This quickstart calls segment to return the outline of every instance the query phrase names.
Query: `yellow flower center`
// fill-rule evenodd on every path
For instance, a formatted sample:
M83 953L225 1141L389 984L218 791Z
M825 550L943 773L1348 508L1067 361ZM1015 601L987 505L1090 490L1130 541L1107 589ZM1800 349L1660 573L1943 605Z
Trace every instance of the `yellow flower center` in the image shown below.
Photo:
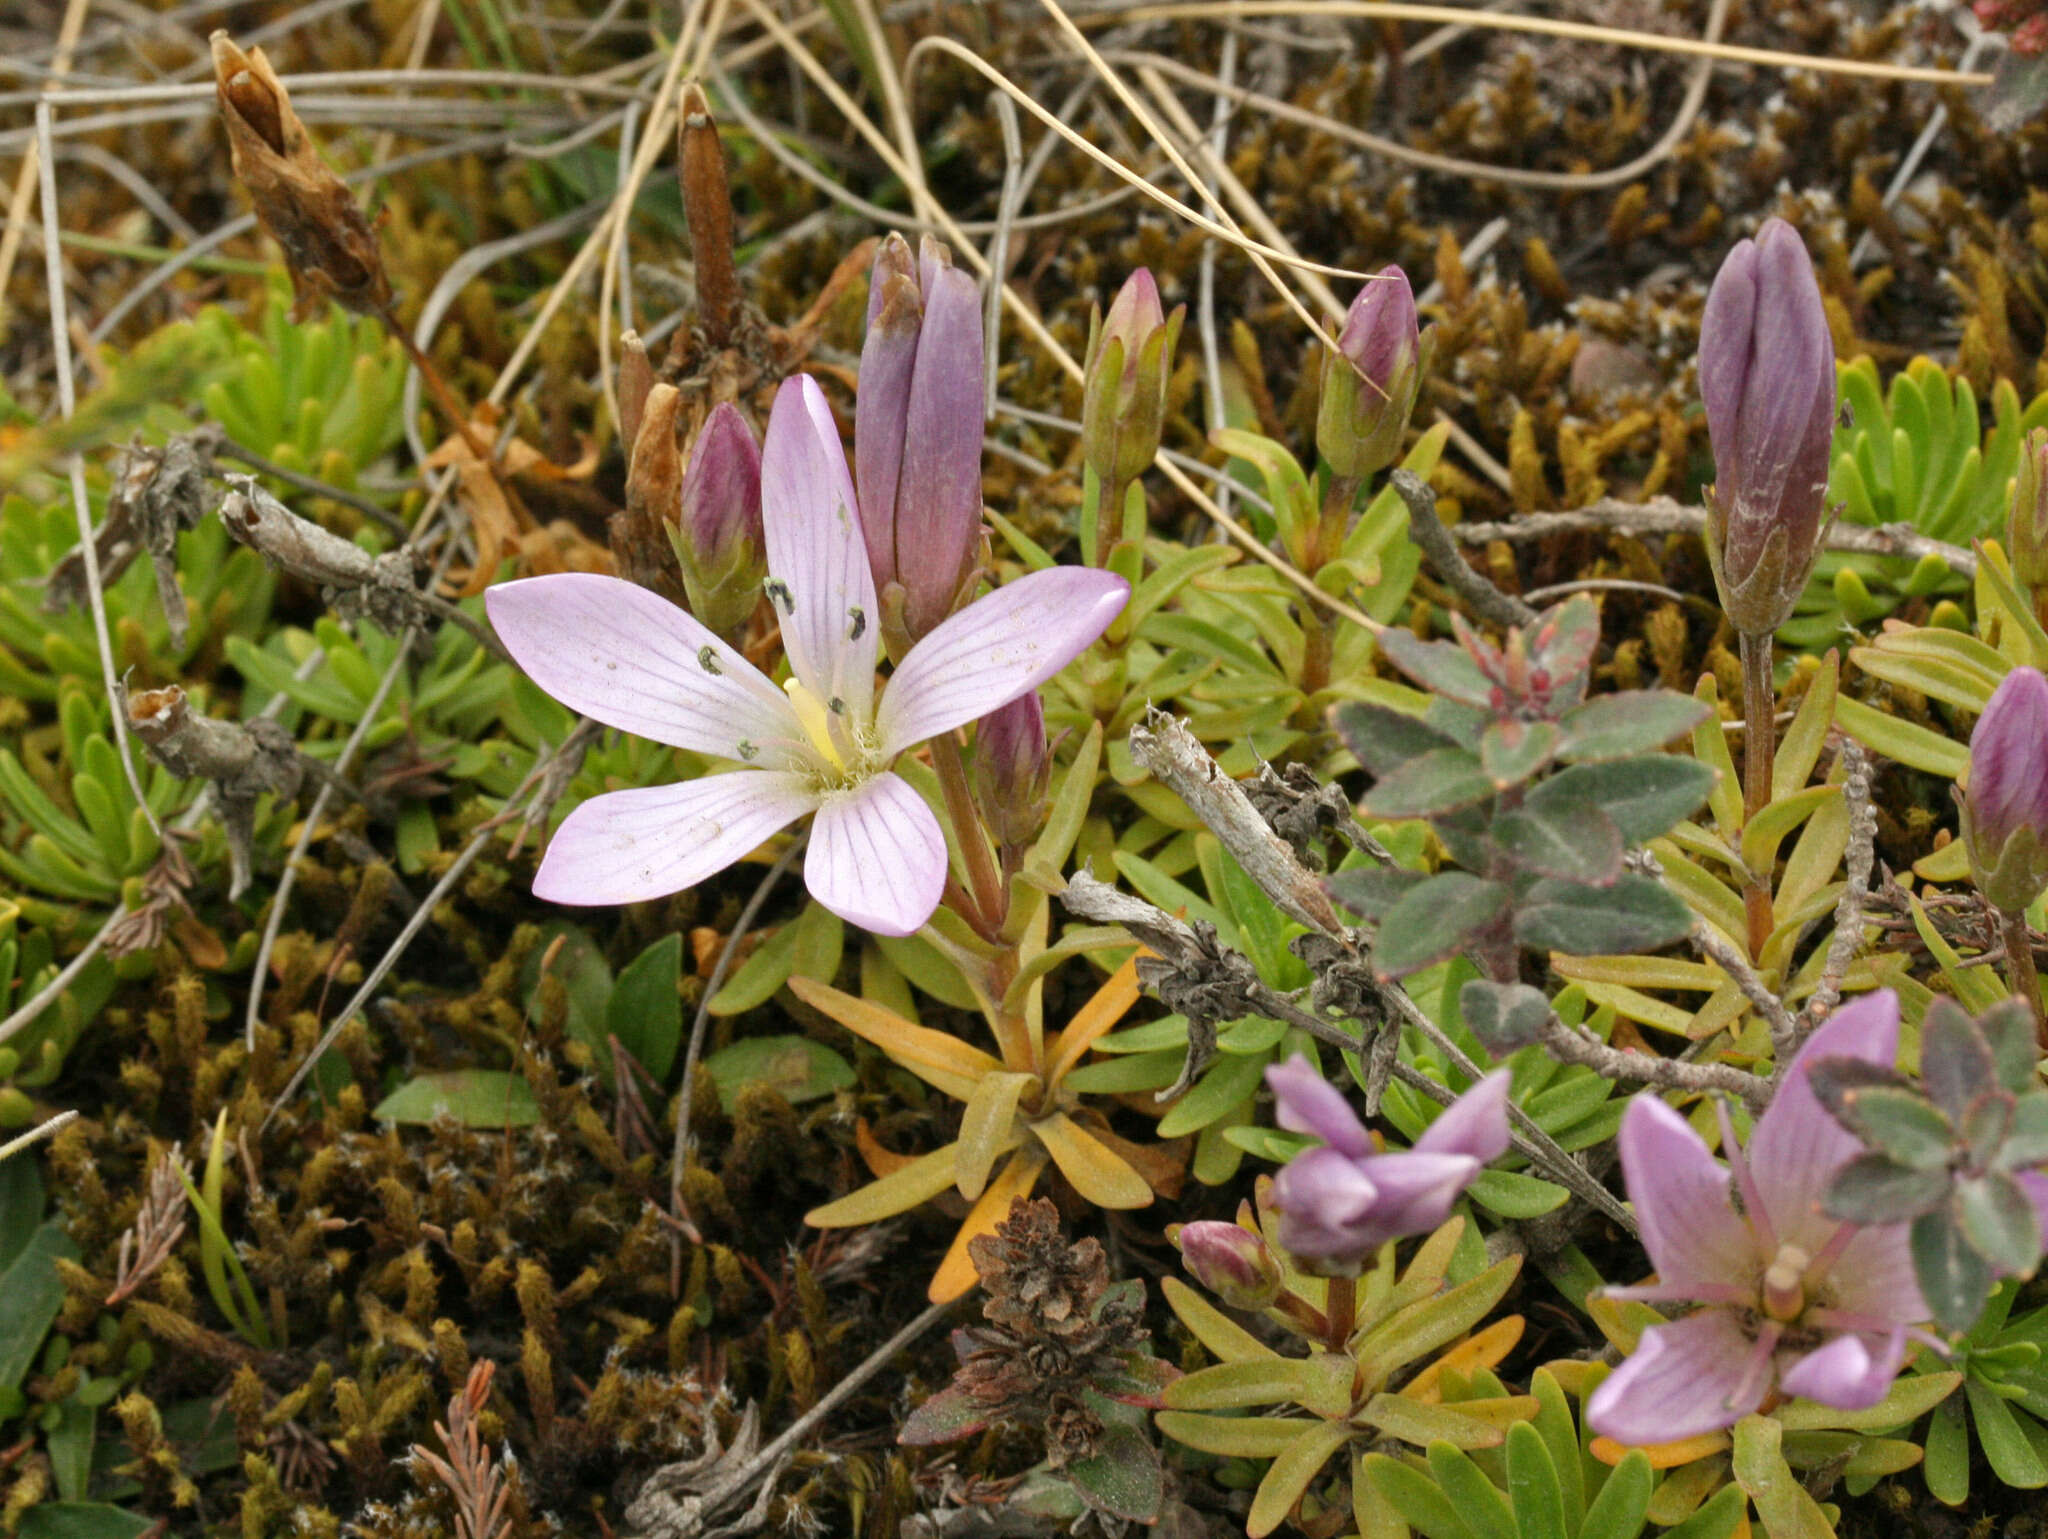
M844 771L849 767L832 730L832 714L826 702L793 676L783 685L811 747L835 770Z

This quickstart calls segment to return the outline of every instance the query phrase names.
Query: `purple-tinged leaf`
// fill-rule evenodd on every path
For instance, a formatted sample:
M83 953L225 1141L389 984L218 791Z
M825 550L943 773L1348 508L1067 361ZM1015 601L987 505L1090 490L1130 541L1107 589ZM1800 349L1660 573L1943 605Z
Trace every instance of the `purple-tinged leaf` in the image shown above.
M1918 1169L1898 1163L1881 1154L1860 1155L1836 1171L1822 1202L1828 1215L1846 1222L1870 1225L1906 1222L1946 1202L1952 1182L1946 1169Z
M1914 1220L1910 1238L1915 1277L1933 1319L1946 1330L1968 1331L1980 1314L1993 1282L1992 1265L1965 1240L1959 1222L1947 1204Z
M908 1416L899 1430L898 1443L907 1446L928 1446L953 1442L980 1432L994 1419L994 1408L978 1401L957 1385L949 1385L929 1397Z
M1691 928L1692 914L1685 904L1654 878L1628 873L1605 888L1552 879L1537 882L1518 906L1513 929L1517 942L1532 949L1561 951L1578 955L1624 954L1655 949L1681 939Z
M1373 952L1374 967L1383 977L1400 978L1459 953L1480 932L1501 922L1509 912L1513 895L1508 887L1461 872L1443 872L1404 895L1382 919Z
M1636 690L1601 696L1571 710L1560 721L1565 736L1557 754L1568 762L1605 761L1652 752L1694 729L1708 715L1708 707L1693 698L1666 690Z
M1921 1071L1923 1081L1932 1100L1953 1118L1960 1118L1966 1105L1997 1087L1997 1066L1990 1041L1969 1014L1952 999L1937 995L1929 1004L1922 1023Z
M1585 805L1550 808L1525 807L1502 815L1493 824L1492 836L1501 853L1521 869L1544 877L1559 878L1598 887L1608 886L1622 874L1623 843L1619 830L1604 811Z
M1495 788L1477 756L1462 749L1444 747L1411 759L1377 782L1361 805L1361 811L1370 818L1391 819L1435 816L1471 807L1495 795Z
M1614 822L1627 846L1634 847L1667 833L1676 823L1694 813L1705 801L1715 782L1715 772L1693 759L1667 755L1651 755L1570 767L1546 779L1528 794L1524 809L1546 810L1568 804L1597 806Z
M1331 725L1362 766L1376 777L1383 777L1408 760L1435 749L1460 746L1456 740L1414 716L1379 705L1351 702L1334 707L1330 714Z
M1517 787L1532 778L1550 763L1562 738L1561 729L1554 723L1546 721L1527 721L1509 718L1497 720L1488 725L1481 736L1479 751L1483 767L1496 789L1504 791Z

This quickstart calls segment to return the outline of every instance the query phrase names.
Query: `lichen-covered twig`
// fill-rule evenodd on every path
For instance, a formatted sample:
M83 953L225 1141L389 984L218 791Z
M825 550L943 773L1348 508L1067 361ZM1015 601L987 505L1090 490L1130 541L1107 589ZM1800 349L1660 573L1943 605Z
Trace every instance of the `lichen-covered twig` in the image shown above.
M176 575L176 540L181 531L195 527L212 504L213 456L222 444L218 428L202 428L192 433L175 435L159 448L136 443L120 451L112 471L112 487L93 541L103 585L117 581L137 555L147 552L154 568L157 590L173 650L183 650L188 630L187 608ZM44 612L53 614L70 607L86 607L90 601L83 544L61 558L45 583Z
M1619 1084L1649 1085L1703 1094L1720 1092L1740 1097L1754 1113L1761 1111L1769 1099L1771 1081L1728 1064L1700 1064L1683 1059L1614 1048L1583 1028L1568 1025L1552 1013L1540 1029L1539 1042L1559 1062L1582 1065Z
M1502 541L1521 543L1576 532L1607 531L1635 535L1701 534L1705 529L1705 509L1659 498L1647 503L1631 503L1609 498L1574 511L1525 514L1511 521L1461 523L1450 531L1458 542L1470 545ZM1978 563L1974 551L1920 534L1908 525L1895 523L1874 527L1837 520L1820 540L1825 549L1856 554L1898 556L1916 560L1937 555L1960 575L1974 576Z
M230 856L230 902L239 896L249 883L256 803L266 792L284 801L296 795L307 765L290 733L273 719L260 716L247 724L214 718L192 710L183 689L173 685L137 694L128 700L128 721L153 759L176 776L212 782Z
M1872 768L1864 748L1845 734L1837 742L1844 770L1843 789L1849 820L1849 837L1845 857L1845 881L1834 912L1834 929L1818 982L1796 1022L1798 1041L1802 1041L1825 1020L1840 998L1842 980L1864 939L1865 913L1873 871L1877 820L1872 798Z
M1485 621L1503 627L1531 627L1539 620L1537 612L1524 602L1502 591L1467 563L1436 511L1434 491L1418 476L1407 470L1395 469L1388 480L1409 511L1410 537L1418 544L1440 577Z

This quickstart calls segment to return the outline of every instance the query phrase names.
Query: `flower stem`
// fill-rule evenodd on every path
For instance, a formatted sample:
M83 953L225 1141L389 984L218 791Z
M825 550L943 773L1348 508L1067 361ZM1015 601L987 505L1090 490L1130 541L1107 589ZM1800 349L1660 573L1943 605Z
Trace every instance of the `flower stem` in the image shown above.
M1327 1322L1326 1343L1332 1351L1341 1352L1345 1351L1356 1324L1356 1300L1357 1278L1344 1276L1329 1278L1325 1315Z
M932 764L940 784L948 814L967 867L968 884L974 912L961 915L986 939L999 943L1001 926L1007 912L1007 894L973 801L956 736L950 730L929 740Z
M2048 1023L2044 1018L2039 979L2032 949L2031 930L2022 910L2001 910L1999 916L2006 952L2008 981L2013 995L2026 1003L2033 1020L2037 1041L2048 1046Z
M1775 691L1772 678L1773 642L1770 633L1741 633L1739 641L1743 683L1744 735L1743 779L1745 826L1771 804L1775 748ZM1770 872L1750 873L1744 892L1750 960L1758 960L1774 926Z

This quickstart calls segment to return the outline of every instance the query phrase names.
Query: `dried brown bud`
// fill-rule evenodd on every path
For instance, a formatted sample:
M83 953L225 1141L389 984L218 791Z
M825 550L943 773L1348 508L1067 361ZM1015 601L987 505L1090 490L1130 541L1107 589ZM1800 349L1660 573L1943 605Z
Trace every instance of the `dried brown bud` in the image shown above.
M328 296L357 313L378 313L390 304L391 292L373 231L350 191L318 155L282 84L259 47L246 54L221 31L210 37L220 113L228 132L235 173L250 194L259 224L283 248L296 297L294 319L308 319Z
M617 382L620 442L630 456L637 443L641 419L649 392L655 383L655 373L645 344L637 331L628 329L620 338L621 354Z
M668 537L679 505L684 466L679 441L682 399L673 386L658 382L651 387L643 403L629 461L625 510L610 516L608 537L619 575L681 605L685 600Z
M237 897L248 885L256 806L264 793L286 801L296 795L306 766L288 729L266 716L242 723L218 719L193 711L183 690L175 684L135 694L127 702L130 726L156 762L180 778L210 780L215 788L215 802L228 842L231 868L230 899Z

